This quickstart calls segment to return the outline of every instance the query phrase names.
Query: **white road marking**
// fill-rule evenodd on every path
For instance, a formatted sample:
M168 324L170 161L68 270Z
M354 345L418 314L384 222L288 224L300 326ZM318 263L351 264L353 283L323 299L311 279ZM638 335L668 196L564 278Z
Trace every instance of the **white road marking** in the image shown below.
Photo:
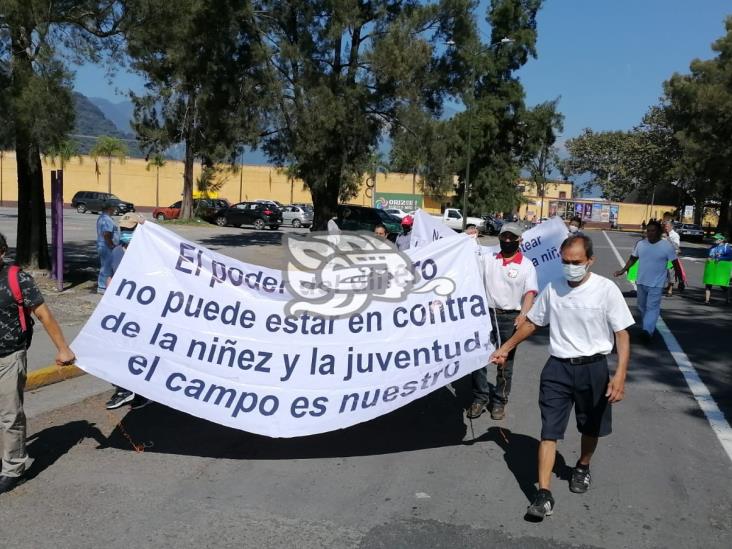
M706 386L701 379L692 363L660 315L655 327L661 335L671 355L674 359L698 405L704 413L712 429L730 460L732 460L732 429ZM626 265L617 249L605 231L603 233L621 266ZM635 282L631 284L636 288Z

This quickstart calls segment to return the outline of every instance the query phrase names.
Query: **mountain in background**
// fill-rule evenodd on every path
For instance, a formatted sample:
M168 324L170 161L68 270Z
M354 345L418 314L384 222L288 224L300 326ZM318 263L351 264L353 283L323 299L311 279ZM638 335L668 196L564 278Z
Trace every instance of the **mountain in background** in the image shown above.
M138 157L143 156L132 133L121 131L98 107L82 94L74 92L73 96L76 116L75 126L71 136L78 144L81 154L87 154L92 149L98 136L106 135L118 138L124 141L129 150L129 156Z
M132 102L126 100L117 102L113 102L103 98L95 97L89 97L88 100L96 106L104 115L108 119L123 133L132 133L131 123L133 119L134 109Z
M117 130L123 134L128 139L135 139L131 126L134 116L134 108L132 102L126 100L114 102L104 98L81 96L94 106L99 113L105 118L107 122L111 121ZM259 165L268 165L269 163L265 154L261 151L253 151L247 148L243 159L246 164ZM166 158L183 161L184 157L184 148L182 144L172 145L165 153ZM128 146L132 147L128 141Z

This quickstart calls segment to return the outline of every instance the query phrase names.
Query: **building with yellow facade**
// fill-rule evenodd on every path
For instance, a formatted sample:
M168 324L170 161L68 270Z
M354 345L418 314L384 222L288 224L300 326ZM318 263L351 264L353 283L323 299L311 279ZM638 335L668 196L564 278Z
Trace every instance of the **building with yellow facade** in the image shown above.
M645 204L614 203L605 200L576 198L573 183L564 181L548 181L542 198L531 181L519 181L524 199L518 208L519 219L547 218L557 214L567 219L579 214L590 225L609 227L611 222L622 227L638 227L643 220L663 217L664 213L675 211L672 205L656 205L652 208ZM121 162L115 159L111 163L111 191L123 200L133 202L139 211L148 211L157 206L167 206L181 199L183 175L183 162L171 160L158 170L150 166L142 159L131 158ZM311 203L311 196L301 181L289 177L285 171L272 166L245 165L222 173L223 184L216 195L232 203L262 199L276 200L282 203ZM438 213L450 202L455 202L455 195L442 200L421 193L419 179L414 180L411 174L391 173L387 174L379 173L374 182L366 178L358 194L348 202L366 206L393 207L408 211L421 207L432 213ZM97 163L90 157L71 159L64 167L64 202L69 204L77 191L108 191L109 164L105 159ZM14 151L5 151L0 158L0 200L3 205L14 205L17 200L17 175ZM46 157L43 162L45 197L49 202L51 171L59 167ZM201 164L194 164L194 180L201 175Z
M123 162L113 159L111 163L111 192L126 201L132 202L142 212L158 206L167 206L181 199L184 166L183 162L171 160L158 170L142 159L130 158ZM285 204L296 203L312 203L311 195L300 180L288 177L285 171L272 166L243 165L240 169L222 171L223 185L216 195L233 203L261 199L275 200ZM374 182L365 180L357 196L348 202L365 206L400 204L409 210L416 209L411 204L437 214L442 210L440 201L421 194L418 179L416 183L410 174L391 173L387 174L379 173ZM107 160L101 160L97 163L89 156L71 159L64 167L64 202L69 205L75 193L79 191L107 192L109 167ZM17 201L17 174L14 151L5 151L0 160L0 199L4 205L14 205ZM60 168L47 157L43 162L44 188L46 200L50 201L51 171ZM194 181L200 177L201 166L198 162L194 166Z
M534 182L522 180L519 184L522 189L523 202L518 209L518 218L529 220L547 218L558 215L567 220L579 215L587 226L633 228L639 227L643 221L647 221L653 218L660 219L676 210L674 205L630 203L593 198L580 198L575 196L574 183L566 181L551 181L546 183L543 198L538 191Z

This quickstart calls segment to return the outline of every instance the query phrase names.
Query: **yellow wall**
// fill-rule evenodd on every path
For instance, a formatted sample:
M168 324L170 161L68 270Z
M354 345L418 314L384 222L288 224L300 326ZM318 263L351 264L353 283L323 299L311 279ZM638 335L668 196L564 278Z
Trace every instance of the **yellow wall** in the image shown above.
M559 198L561 191L565 193L565 199L569 200L573 198L573 191L574 187L572 183L561 181L556 181L554 182L547 182L545 186L545 202L547 198ZM534 182L525 180L521 180L519 184L524 186L525 189L523 195L528 198L541 200L538 195L536 186Z
M223 176L226 182L217 194L233 203L241 201L264 199L276 200L282 203L312 203L311 195L300 180L288 178L284 171L272 166L245 165L241 172L225 172ZM133 202L137 207L146 208L155 207L156 168L146 169L147 163L141 159L128 159L122 163L112 159L112 192L124 200ZM97 175L94 160L86 155L80 162L78 158L72 159L64 168L64 202L69 203L76 192L83 190L106 192L108 187L108 160L101 160L98 165L100 171ZM159 206L167 206L181 199L184 164L179 161L169 161L160 169ZM17 202L17 176L14 151L6 151L2 163L2 197L4 201ZM389 173L377 175L376 192L412 193L412 174ZM45 198L50 202L50 187L51 171L60 168L48 159L43 160ZM371 190L364 184L356 197L348 202L368 206L372 205ZM428 197L424 197L425 210L440 212L440 203ZM194 180L199 177L202 168L197 162L194 166ZM420 195L420 183L418 178L415 185L415 192Z

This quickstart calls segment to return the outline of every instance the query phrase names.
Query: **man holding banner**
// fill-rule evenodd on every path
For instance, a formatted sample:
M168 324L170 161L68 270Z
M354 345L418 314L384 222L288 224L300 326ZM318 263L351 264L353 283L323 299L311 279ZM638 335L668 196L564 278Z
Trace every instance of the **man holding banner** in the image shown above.
M551 477L556 457L557 441L563 439L571 411L574 406L578 430L582 434L580 458L572 472L569 489L575 493L585 493L590 485L590 462L598 443L598 438L609 435L612 429L611 405L624 398L624 386L630 355L628 328L634 321L620 290L612 281L590 272L594 259L592 240L584 234L566 238L560 250L565 278L551 281L542 291L528 315L527 321L521 324L516 333L493 354L491 361L499 365L504 364L518 344L532 335L538 326L550 326L550 356L541 373L539 397L542 424L538 460L539 490L526 514L527 520L538 521L553 513L554 499L550 491ZM618 362L615 374L610 376L606 358L617 347Z
M483 262L487 301L493 325L491 336L493 344L497 346L509 339L516 329L524 320L533 303L538 290L536 269L531 261L525 257L519 249L523 228L517 223L508 223L502 226L499 237L500 252L485 256ZM505 363L498 366L495 386L491 392L487 377L487 367L474 371L472 375L474 401L467 413L467 417L473 419L481 416L490 402L491 419L500 420L505 417L505 408L510 393L515 349L509 355Z

